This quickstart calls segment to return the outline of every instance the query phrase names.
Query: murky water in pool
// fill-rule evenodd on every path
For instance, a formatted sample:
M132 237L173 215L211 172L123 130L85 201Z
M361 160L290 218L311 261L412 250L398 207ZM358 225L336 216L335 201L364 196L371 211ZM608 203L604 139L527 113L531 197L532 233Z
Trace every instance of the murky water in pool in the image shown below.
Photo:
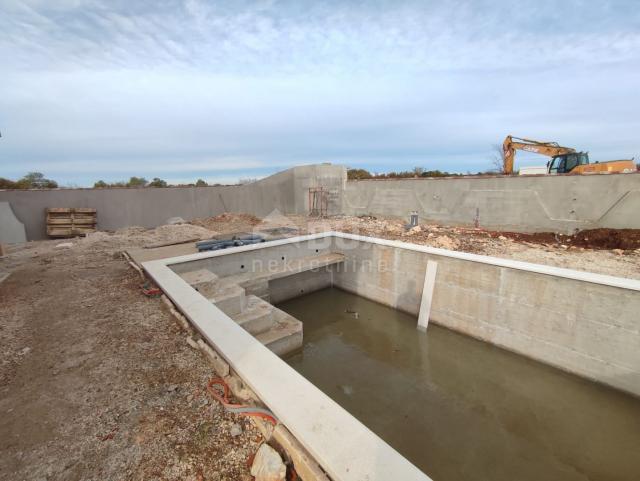
M416 330L414 317L337 289L329 288L277 305L304 322L304 349L285 360L293 367L436 481L473 480L546 480L640 480L640 400L431 324L426 334Z

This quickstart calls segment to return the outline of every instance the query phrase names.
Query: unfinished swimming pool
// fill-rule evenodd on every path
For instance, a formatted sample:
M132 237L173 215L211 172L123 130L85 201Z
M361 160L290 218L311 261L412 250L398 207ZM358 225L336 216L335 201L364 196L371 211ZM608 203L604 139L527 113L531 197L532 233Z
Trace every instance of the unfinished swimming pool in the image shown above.
M234 371L252 388L334 480L429 479L469 479L546 478L579 479L600 478L623 479L638 468L631 456L640 432L637 399L640 394L640 333L636 314L640 305L640 282L636 281L340 233L328 232L218 252L198 254L144 263L145 270ZM345 307L342 314L334 310L342 296L360 295L350 300L360 308ZM416 317L425 313L431 322L425 334L416 329ZM325 309L323 319L340 319L321 328L312 316ZM368 309L386 314L362 318ZM327 378L343 376L344 380L332 383ZM599 432L585 441L588 430ZM289 365L276 355L288 356Z
M433 324L424 333L416 331L416 317L335 288L328 288L281 303L277 307L301 320L304 326L303 349L286 357L285 361L435 480L475 480L604 479L635 480L640 472L640 458L634 454L640 443L640 400Z

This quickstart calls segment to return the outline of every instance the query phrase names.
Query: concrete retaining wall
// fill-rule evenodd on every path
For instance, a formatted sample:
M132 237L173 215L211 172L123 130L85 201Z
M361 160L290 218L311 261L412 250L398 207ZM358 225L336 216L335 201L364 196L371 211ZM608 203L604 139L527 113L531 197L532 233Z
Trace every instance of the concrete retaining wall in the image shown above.
M496 259L498 264L465 260L476 258L486 260L490 258L452 252L448 255L437 255L443 250L418 247L400 248L382 244L344 240L337 237L334 250L348 255L344 265L332 266L334 285L362 296L416 315L419 311L427 260L435 260L438 265L431 315L432 322L582 376L640 396L640 321L637 314L640 310L640 282L617 278L617 284L632 283L636 288L626 288L556 275L548 275L528 269L504 267L513 262ZM538 266L540 271L575 273L569 270ZM600 279L608 278L587 273L577 273L584 277ZM537 267L533 264L513 263L517 265Z
M329 214L342 213L342 193L346 179L345 167L326 164L295 167L248 185L241 186L110 189L69 189L14 191L8 190L0 191L0 201L8 201L17 217L26 227L27 239L32 240L46 238L45 211L46 207L92 207L97 209L98 230L111 230L131 226L155 227L165 223L170 217L181 217L186 220L217 215L226 212L241 212L263 217L276 210L285 214L300 214L308 212L308 187L325 187L329 192Z
M353 215L380 215L408 217L409 211L418 210L421 219L445 224L473 226L477 220L479 226L484 228L522 232L535 232L550 231L562 233L573 233L578 230L603 227L612 228L640 228L640 174L610 174L606 175L581 175L502 177L385 180L351 181L347 183L343 201L344 214Z

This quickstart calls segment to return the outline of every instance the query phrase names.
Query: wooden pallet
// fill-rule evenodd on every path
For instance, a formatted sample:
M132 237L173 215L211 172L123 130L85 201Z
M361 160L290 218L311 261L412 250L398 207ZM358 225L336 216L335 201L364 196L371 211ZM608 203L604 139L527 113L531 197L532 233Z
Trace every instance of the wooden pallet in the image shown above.
M97 215L96 209L92 208L46 208L46 214L47 234L51 237L66 237L83 236L96 231Z

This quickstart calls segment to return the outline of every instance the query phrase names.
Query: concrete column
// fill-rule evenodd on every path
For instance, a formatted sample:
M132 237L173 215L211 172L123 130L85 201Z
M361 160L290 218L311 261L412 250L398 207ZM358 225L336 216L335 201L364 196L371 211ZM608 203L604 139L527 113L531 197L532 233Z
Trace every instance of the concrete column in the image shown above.
M435 284L435 280L437 271L437 262L428 260L427 265L424 282L417 327L420 331L426 331L428 326L429 319L432 302L433 292Z

